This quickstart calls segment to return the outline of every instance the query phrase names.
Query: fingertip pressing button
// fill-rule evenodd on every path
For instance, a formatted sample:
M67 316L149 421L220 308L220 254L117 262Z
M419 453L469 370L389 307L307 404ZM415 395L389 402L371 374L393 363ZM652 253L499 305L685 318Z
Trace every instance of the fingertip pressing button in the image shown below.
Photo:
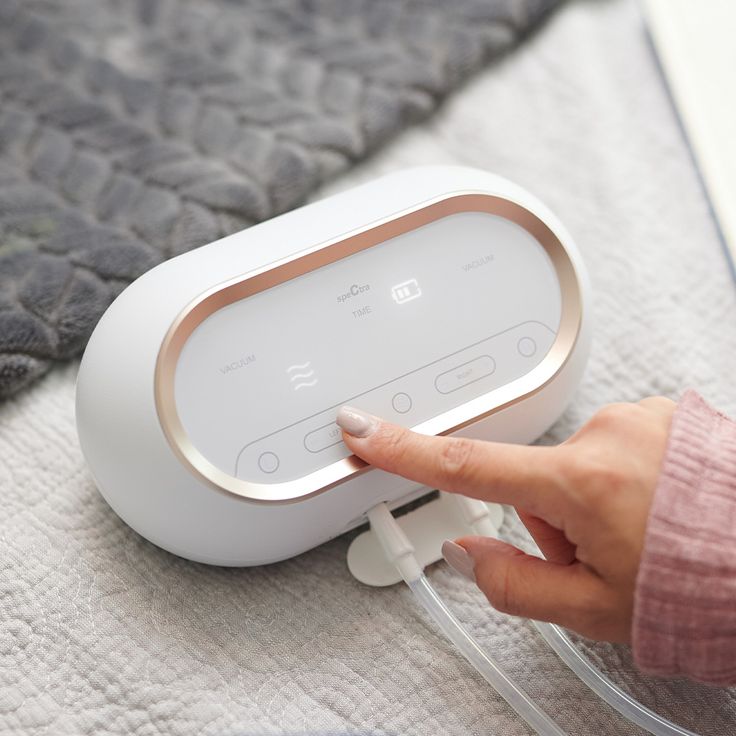
M342 432L339 426L334 422L316 429L306 434L304 438L304 445L309 452L316 453L338 444L342 441Z

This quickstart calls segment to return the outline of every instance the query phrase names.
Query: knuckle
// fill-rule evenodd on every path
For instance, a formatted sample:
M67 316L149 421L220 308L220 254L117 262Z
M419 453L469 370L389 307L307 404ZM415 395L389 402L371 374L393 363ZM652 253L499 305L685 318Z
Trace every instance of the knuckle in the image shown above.
M521 614L518 597L509 566L503 566L493 574L486 577L482 582L481 586L484 593L491 606L500 613L515 616Z
M614 403L605 406L597 411L589 421L588 423L591 427L608 430L616 428L627 422L637 413L638 409L637 405L625 403Z
M651 395L653 396L648 396L641 399L637 402L640 405L656 404L665 403L674 403L669 398L662 395Z
M594 466L588 461L588 457L574 446L568 446L559 449L564 455L561 463L564 470L564 476L569 487L574 490L575 489L588 484L594 471Z
M602 595L602 591L596 590L586 590L581 593L577 608L577 614L590 624L594 624L598 622L608 614L609 607L606 602L606 597Z
M536 577L531 569L527 574L527 565L538 562L537 558L531 558L521 552L517 552L507 559L495 558L491 564L476 565L476 576L478 584L491 606L496 610L501 613L513 616L529 616L535 596L534 583Z
M618 494L628 486L630 481L626 470L621 466L602 463L596 473L596 481L595 485L602 493L611 495Z
M475 450L475 444L472 440L465 438L448 438L443 443L442 448L438 456L438 466L439 476L442 482L447 483L458 477L466 477L470 474L472 466L472 460Z
M585 485L592 491L600 491L604 493L609 493L619 491L626 483L626 473L623 467L618 464L613 464L607 460L594 457L587 459L581 472L585 480Z
M576 608L570 615L569 627L587 637L597 640L604 640L620 641L628 628L629 614L627 616L626 606L621 604L611 592L607 590L599 591L585 595Z
M403 457L406 453L408 440L406 432L397 427L387 423L381 423L374 433L372 439L374 446L380 448L382 460L382 464L388 467L396 467L400 465Z
M603 435L619 435L630 427L632 420L639 420L643 408L637 404L621 403L608 404L597 410L577 432L565 442L562 446L576 445L582 443L586 444L598 439Z
M626 469L623 464L611 462L611 458L595 453L570 452L565 461L567 486L573 499L577 498L582 505L588 507L599 505L605 505L608 500L623 490L628 483Z
M655 396L647 397L637 402L640 407L658 413L668 414L675 410L676 404L673 400L664 396L659 395Z

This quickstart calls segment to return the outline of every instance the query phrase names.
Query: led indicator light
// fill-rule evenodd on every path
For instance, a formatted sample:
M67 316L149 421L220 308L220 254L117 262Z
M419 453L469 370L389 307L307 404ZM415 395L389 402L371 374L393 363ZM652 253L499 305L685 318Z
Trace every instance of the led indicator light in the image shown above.
M402 304L408 302L421 296L422 292L416 279L410 279L394 286L391 288L392 297L397 304Z

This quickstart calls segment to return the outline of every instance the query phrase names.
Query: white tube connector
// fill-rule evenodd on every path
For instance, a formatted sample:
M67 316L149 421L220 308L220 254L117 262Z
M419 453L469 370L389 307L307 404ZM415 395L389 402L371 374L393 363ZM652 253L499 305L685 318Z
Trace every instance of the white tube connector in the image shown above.
M381 503L370 510L367 514L371 527L379 542L387 558L397 569L405 582L409 584L419 578L423 572L415 556L415 550L412 544L391 513L385 503Z
M488 537L496 537L498 533L495 525L492 520L487 504L480 500L471 498L458 494L451 494L453 500L459 509L463 519L473 530L476 535Z

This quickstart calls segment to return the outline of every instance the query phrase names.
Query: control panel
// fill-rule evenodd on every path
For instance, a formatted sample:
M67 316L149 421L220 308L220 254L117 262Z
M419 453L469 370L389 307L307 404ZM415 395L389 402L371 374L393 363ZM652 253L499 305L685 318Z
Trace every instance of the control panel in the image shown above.
M174 393L177 413L191 443L216 468L241 480L267 484L296 479L349 456L334 420L339 406L348 403L406 426L414 426L522 377L542 361L556 338L561 316L561 293L555 269L548 253L526 229L498 215L471 211L451 214L218 309L194 329L181 350L175 372Z

